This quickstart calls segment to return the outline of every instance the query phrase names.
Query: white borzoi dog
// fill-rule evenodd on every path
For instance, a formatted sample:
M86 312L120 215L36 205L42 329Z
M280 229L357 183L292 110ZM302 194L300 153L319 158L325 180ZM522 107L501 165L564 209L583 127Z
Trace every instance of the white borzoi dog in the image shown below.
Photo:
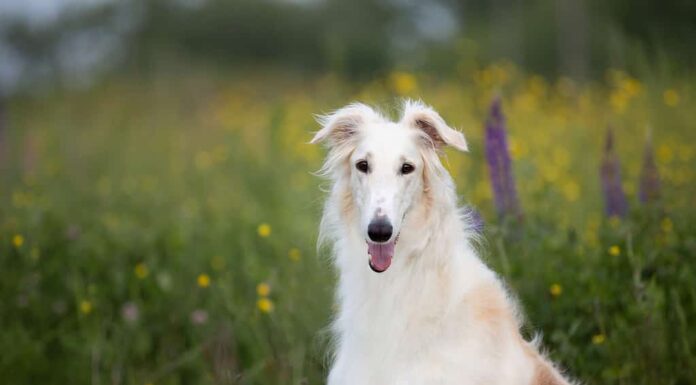
M336 341L335 357L328 377L328 385L450 384L454 385L569 384L540 353L535 344L525 341L519 331L520 323L516 306L499 279L480 259L472 245L471 221L458 207L454 184L437 155L447 145L466 152L467 145L463 134L449 127L434 110L419 102L405 102L400 122L391 122L365 104L352 104L320 119L322 126L311 143L324 142L330 148L322 171L333 183L321 223L320 241L331 241L339 279L337 292L338 312L333 325Z

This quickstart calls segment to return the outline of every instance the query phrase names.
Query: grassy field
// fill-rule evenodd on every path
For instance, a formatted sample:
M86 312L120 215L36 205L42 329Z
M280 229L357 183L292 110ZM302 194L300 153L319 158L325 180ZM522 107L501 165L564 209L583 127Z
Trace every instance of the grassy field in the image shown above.
M355 84L330 76L305 78L263 73L227 74L196 72L158 77L113 79L87 90L64 90L10 100L2 150L0 182L0 379L3 384L320 384L326 373L326 329L332 310L333 272L326 256L314 250L325 182L310 174L321 165L322 150L306 144L317 127L311 114L327 112L355 100L373 103L392 115L400 97L418 97L435 107L450 124L463 130L470 143L470 154L448 153L446 163L456 180L461 199L482 212L486 225L482 254L519 295L528 321L525 333L542 332L551 357L587 384L689 384L696 381L696 117L696 81L686 78L636 79L620 71L608 71L604 82L578 84L564 78L552 81L523 73L508 63L472 70L447 80L399 72L371 82ZM500 222L495 214L483 150L483 129L489 102L501 94L510 136L510 146L524 218L521 223ZM606 127L613 126L631 213L625 220L604 218L599 172ZM640 206L636 195L647 128L652 129L655 154L662 179L662 200L655 205Z

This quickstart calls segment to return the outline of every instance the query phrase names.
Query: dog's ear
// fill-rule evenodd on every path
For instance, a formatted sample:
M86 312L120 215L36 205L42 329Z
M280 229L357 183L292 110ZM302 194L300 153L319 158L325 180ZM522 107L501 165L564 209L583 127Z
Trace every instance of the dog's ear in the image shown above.
M366 105L359 103L354 103L340 109L330 114L316 116L316 120L322 127L315 135L310 142L312 144L324 142L330 147L340 144L356 136L360 127L370 120L373 120L379 116L373 109Z
M435 149L439 149L446 145L451 146L461 151L468 152L468 146L464 136L461 132L449 127L441 117L435 110L419 101L412 101L408 100L404 102L401 123L420 130L425 134L429 141Z

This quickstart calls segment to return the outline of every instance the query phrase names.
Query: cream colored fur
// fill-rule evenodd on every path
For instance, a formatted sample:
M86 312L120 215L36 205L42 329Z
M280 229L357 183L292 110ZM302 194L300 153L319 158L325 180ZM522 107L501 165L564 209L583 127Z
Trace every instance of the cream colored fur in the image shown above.
M519 333L520 322L515 301L509 296L499 278L481 260L472 244L476 236L465 212L458 208L454 183L440 162L438 152L447 144L465 152L467 148L463 135L447 126L435 111L419 102L405 102L400 122L392 122L364 104L354 104L320 118L322 128L312 141L326 143L330 151L321 172L334 183L327 200L320 228L320 241L333 245L333 260L340 276L335 296L339 307L332 326L335 337L335 351L328 379L328 385L407 385L426 384L458 385L569 384L538 351L536 344L525 341ZM376 209L388 214L398 238L391 267L382 274L375 273L367 265L366 226ZM374 169L368 175L356 171L355 161L367 158ZM397 171L403 161L415 163L416 171L411 175L399 175Z

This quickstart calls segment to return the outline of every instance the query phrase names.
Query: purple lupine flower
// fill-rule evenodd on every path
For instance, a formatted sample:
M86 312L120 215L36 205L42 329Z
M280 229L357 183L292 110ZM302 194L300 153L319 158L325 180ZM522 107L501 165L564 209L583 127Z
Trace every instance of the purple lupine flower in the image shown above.
M507 134L505 126L505 119L502 112L501 101L497 96L493 101L491 105L489 117L486 123L485 138L485 149L496 209L501 217L508 215L515 217L521 217L521 211L517 196L515 184L511 166L511 160L508 148L507 139Z
M605 203L605 214L609 217L625 217L628 211L628 203L621 184L620 165L619 159L614 148L614 141L613 132L610 127L607 131L604 153L601 168L601 179Z
M652 142L652 136L649 132L644 149L642 169L640 177L639 194L639 199L641 203L650 203L659 199L660 193L660 179L658 169L654 157Z

